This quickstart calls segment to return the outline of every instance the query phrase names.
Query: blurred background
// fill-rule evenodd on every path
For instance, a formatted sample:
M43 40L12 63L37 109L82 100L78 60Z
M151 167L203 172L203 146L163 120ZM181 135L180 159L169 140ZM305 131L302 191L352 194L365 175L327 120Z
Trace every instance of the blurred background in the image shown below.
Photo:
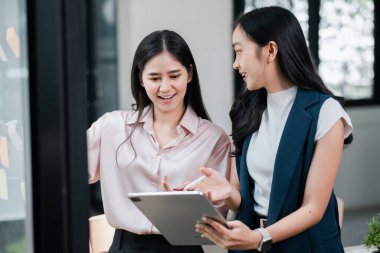
M346 98L347 110L354 124L354 141L344 152L335 188L336 195L344 200L344 215L342 238L344 246L361 244L370 218L380 211L380 164L379 155L380 145L379 16L380 11L379 2L374 0L266 0L70 0L0 0L0 253L33 252L65 252L85 252L88 245L87 217L103 213L100 184L87 185L85 130L99 117L106 112L119 109L130 109L134 102L130 90L130 72L134 51L143 37L155 30L168 29L178 32L188 42L197 63L204 100L213 122L221 126L227 133L231 133L231 125L228 115L232 102L244 87L232 68L234 54L231 45L232 23L239 14L261 6L277 5L290 9L299 19L309 46L323 80L334 93ZM222 252L209 246L208 251Z

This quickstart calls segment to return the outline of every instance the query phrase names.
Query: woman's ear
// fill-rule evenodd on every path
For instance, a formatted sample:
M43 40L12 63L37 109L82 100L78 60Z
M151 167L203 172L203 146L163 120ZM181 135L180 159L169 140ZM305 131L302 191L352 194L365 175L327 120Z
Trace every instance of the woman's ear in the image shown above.
M194 65L190 64L190 70L188 72L188 82L189 84L192 80L193 74L193 66Z
M267 45L268 55L267 62L269 63L275 60L276 56L277 56L278 50L277 44L273 41L270 41Z

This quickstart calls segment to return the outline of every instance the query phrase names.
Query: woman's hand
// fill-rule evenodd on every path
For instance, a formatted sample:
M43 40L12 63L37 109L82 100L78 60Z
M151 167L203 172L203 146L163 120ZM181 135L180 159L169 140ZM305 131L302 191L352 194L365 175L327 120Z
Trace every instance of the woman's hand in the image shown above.
M229 228L227 228L218 222L212 219L203 217L202 219L203 223L196 225L196 231L202 234L202 236L207 238L212 241L218 246L225 249L245 250L252 249L257 249L262 236L259 232L252 230L240 221L231 221L227 222Z
M162 182L161 182L163 190L166 191L172 191L171 187L169 185L167 180L167 176L163 176Z
M174 188L172 189L169 185L167 178L167 176L163 176L161 184L162 184L162 187L164 191L182 191L184 187L180 187ZM188 184L188 182L185 182L184 185Z
M201 167L200 170L201 173L207 177L197 184L193 186L193 190L198 190L204 193L212 202L216 202L225 200L231 197L233 190L232 186L226 178L217 171L210 168Z

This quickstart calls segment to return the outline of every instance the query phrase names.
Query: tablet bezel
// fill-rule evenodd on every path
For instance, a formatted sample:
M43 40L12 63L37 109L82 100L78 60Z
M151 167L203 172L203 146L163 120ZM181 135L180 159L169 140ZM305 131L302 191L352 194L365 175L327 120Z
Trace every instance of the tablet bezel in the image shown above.
M173 191L169 192L151 192L131 193L127 194L129 198L137 207L152 223L169 242L173 245L210 245L215 244L206 238L200 236L202 235L195 231L195 225L202 222L201 219L204 216L209 217L218 221L227 227L227 222L223 216L204 195L202 192L196 191Z

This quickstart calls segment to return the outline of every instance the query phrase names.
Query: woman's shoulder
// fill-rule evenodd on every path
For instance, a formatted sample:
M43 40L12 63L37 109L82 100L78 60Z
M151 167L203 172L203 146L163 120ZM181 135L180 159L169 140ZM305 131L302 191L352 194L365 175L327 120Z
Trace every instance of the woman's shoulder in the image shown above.
M116 110L118 111L113 111L105 113L96 120L91 126L88 130L91 132L91 131L95 131L95 132L99 130L106 131L115 131L115 129L118 129L123 126L125 121L128 116L129 112L128 111Z
M320 110L319 114L317 130L316 139L317 140L323 137L332 127L338 120L342 118L344 122L345 139L351 132L352 134L353 127L351 119L347 112L344 109L340 102L335 99L331 97L324 101Z
M229 140L229 136L228 135L224 129L218 125L206 119L204 119L200 118L198 127L199 131L204 133L207 134L212 134L219 137L224 139Z
M330 117L332 115L345 115L347 114L345 110L339 101L332 97L328 97L327 99L323 101L320 112L320 116Z
M105 124L115 122L126 122L126 121L130 116L134 114L134 112L132 111L120 110L116 110L114 111L108 112L102 115L99 119L100 120Z
M219 139L220 136L228 136L224 130L219 126L209 120L200 117L191 106L187 107L187 108L183 117L180 124L189 130L193 133L196 133L196 135L207 135L211 137L216 135Z

